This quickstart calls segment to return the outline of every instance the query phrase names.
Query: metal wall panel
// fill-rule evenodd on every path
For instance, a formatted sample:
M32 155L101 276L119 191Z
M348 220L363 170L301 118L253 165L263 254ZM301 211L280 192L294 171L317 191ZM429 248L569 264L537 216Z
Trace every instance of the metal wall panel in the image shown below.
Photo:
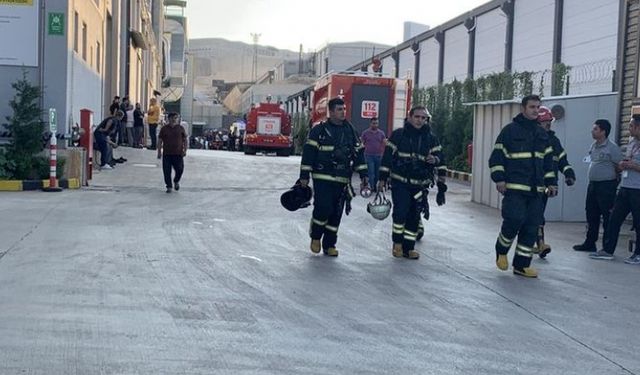
M476 37L475 50L474 77L478 77L489 74L504 71L504 69L506 30L507 20L505 15L499 8L476 17Z
M619 12L619 0L564 0L562 55L562 62L573 67L570 80L570 95L612 91L613 72L616 66L617 41Z
M420 44L420 70L419 79L420 77L419 87L428 87L437 85L438 81L439 53L440 45L434 38L430 38Z
M514 31L513 50L513 71L519 72L526 71L538 72L552 67L552 58L555 8L555 0L523 1L515 1Z
M413 50L411 48L407 48L400 51L399 56L400 61L399 66L399 71L398 78L406 78L407 76L412 79L414 78L414 72L415 58Z
M391 56L384 58L382 61L382 72L385 74L393 75L395 72L395 62Z
M444 72L443 83L447 83L452 82L455 78L459 81L463 81L467 78L468 62L468 32L464 25L461 24L445 31L445 45Z

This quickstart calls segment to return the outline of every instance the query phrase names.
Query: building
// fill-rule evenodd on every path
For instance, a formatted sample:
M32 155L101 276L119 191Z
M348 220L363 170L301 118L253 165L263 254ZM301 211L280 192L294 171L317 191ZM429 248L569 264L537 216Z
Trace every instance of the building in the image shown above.
M390 46L386 45L368 42L350 42L346 43L329 43L317 51L313 56L314 76L319 77L331 71L358 70L350 68L356 63L370 59L376 54L389 49Z
M18 20L4 26L0 35L0 44L13 47L0 50L0 119L11 115L8 103L15 95L10 85L25 74L30 81L43 89L42 108L56 108L59 133L66 133L70 125L80 122L80 109L90 109L93 113L94 123L98 123L107 113L113 95L129 95L133 101L145 101L160 85L161 59L154 29L162 17L161 0L132 1L128 0L18 0L9 2L0 2L0 15Z
M619 130L616 135L616 139L622 144L627 144L629 134L628 123L632 114L640 114L640 75L638 71L640 64L640 52L639 48L640 44L640 0L620 0L621 17L618 50L618 71L622 73L618 76L619 98L618 102L619 108Z

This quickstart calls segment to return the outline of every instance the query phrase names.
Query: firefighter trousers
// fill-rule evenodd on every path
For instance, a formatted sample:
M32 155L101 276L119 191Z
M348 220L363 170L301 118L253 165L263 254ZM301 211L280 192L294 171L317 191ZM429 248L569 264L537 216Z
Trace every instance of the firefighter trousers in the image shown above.
M346 185L342 183L325 181L314 179L313 183L314 193L314 207L311 221L310 232L310 238L318 240L322 239L322 247L325 251L328 249L336 246L338 230L345 204L343 197L345 191Z
M512 191L507 191L504 196L502 203L502 213L503 221L501 231L496 242L496 250L497 254L507 254L517 235L518 238L515 253L512 264L514 268L522 269L530 266L537 237L538 227L543 223L543 201L542 194L524 193Z
M418 200L422 200L422 191L421 187L400 183L394 181L391 188L392 194L393 209L392 216L393 221L392 238L394 244L402 244L403 251L405 254L414 249L418 234L418 230L420 219L420 212L418 209Z

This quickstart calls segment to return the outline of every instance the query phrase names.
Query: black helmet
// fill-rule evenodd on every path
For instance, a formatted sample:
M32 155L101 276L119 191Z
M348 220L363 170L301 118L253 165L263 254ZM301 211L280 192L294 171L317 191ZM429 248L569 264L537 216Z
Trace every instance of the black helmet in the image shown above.
M281 203L284 208L290 211L295 211L301 208L304 208L310 205L313 194L312 188L308 186L304 187L300 185L298 180L294 186L281 195L280 200Z

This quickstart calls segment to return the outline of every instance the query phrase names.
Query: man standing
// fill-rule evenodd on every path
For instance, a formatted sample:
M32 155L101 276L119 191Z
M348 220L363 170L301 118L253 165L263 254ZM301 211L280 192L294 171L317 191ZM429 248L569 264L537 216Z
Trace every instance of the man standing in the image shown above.
M114 96L112 103L109 110L111 116L115 116L118 109L120 109L120 97L118 96Z
M186 151L188 147L188 138L184 129L180 124L180 119L178 113L170 113L168 116L168 125L162 127L158 139L158 159L162 158L162 164L165 183L167 193L171 193L173 187L177 192L180 188L179 184L184 168L184 164L183 159L186 155ZM172 183L172 169L176 171Z
M596 244L599 234L600 220L601 216L604 231L603 238L603 246L606 241L607 229L611 210L614 203L618 183L617 179L618 175L616 168L622 159L622 154L619 147L608 139L611 129L611 125L607 119L600 119L595 121L591 131L594 142L585 161L590 163L588 172L589 180L586 201L587 235L584 242L573 247L577 251L585 251L592 252L596 251Z
M501 270L508 270L508 252L516 236L518 240L512 264L514 274L534 278L538 275L537 270L530 266L539 227L542 223L543 215L543 194L548 194L551 198L557 194L557 179L553 169L553 156L547 133L539 126L537 121L540 99L537 95L523 97L521 104L521 113L513 119L513 122L505 126L497 137L494 148L489 160L491 176L499 193L504 195L502 206L503 223L495 246L496 252L496 265Z
M364 154L368 169L368 177L371 188L376 189L379 175L379 169L381 165L382 157L385 149L386 137L384 132L379 129L379 121L377 117L370 118L370 127L362 133L361 138L365 148L364 150Z
M617 245L620 229L629 212L631 211L637 240L640 233L640 229L638 223L640 223L640 117L634 116L629 124L630 141L627 147L625 158L619 164L619 169L622 170L622 177L619 190L615 199L615 203L611 215L604 237L604 243L603 250L590 254L591 259L612 260ZM636 240L636 248L634 254L624 261L628 264L640 265L640 245Z
M144 127L144 114L142 111L140 103L136 103L135 108L133 115L134 119L134 147L138 148L142 148L141 141L143 135Z
M300 184L304 187L308 186L310 174L313 178L314 198L314 208L312 216L310 232L311 241L310 248L313 253L319 253L321 248L326 256L339 256L336 247L338 230L345 204L347 205L347 215L350 210L350 201L354 194L351 185L351 177L354 170L359 172L361 179L361 189L367 186L367 167L364 161L363 149L354 128L346 119L346 110L344 101L338 97L328 101L329 119L317 125L310 130L308 139L303 149L300 176Z
M149 149L156 149L157 138L156 134L158 125L160 120L160 108L158 104L156 98L151 98L149 107L147 113L148 117L149 135L151 139L151 145Z
M555 120L549 108L542 106L539 109L537 121L542 128L546 131L549 138L549 142L552 148L553 164L553 171L558 179L558 172L562 172L565 177L565 183L569 186L574 185L576 178L572 167L567 160L567 155L555 133L551 128L551 124ZM538 236L536 249L541 258L545 258L551 251L551 247L545 243L544 234L545 219L543 215L543 221L538 231ZM543 195L543 214L546 209L548 198L548 194Z
M387 142L380 170L380 180L377 187L379 191L384 191L387 185L388 177L392 180L391 184L393 207L392 217L393 221L392 238L393 242L392 253L393 257L405 257L411 259L419 259L420 253L414 249L417 238L421 211L428 212L427 203L428 188L436 182L436 175L439 174L439 183L444 183L444 169L436 169L444 164L444 157L437 137L432 134L429 123L430 116L426 108L422 106L416 106L410 110L408 119L405 123L403 128L395 130Z

